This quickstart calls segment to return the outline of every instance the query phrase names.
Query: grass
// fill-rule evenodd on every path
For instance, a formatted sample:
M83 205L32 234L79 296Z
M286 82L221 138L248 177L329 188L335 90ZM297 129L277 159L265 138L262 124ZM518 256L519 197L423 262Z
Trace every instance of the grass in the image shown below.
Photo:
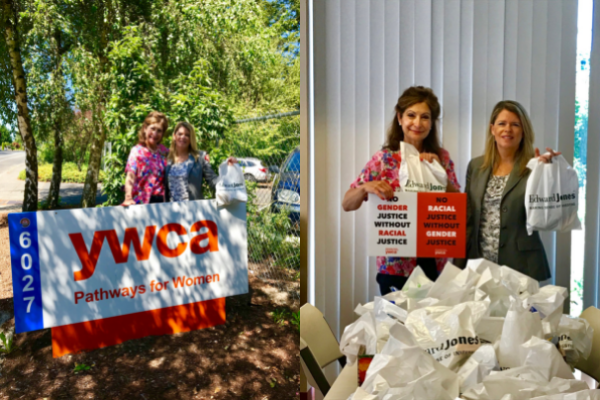
M71 162L67 162L63 164L62 175L62 182L79 183L84 183L87 170L87 165L83 165L80 172L76 164ZM40 164L38 167L38 181L48 182L51 181L53 164ZM19 175L19 180L25 180L26 171L22 170ZM100 170L99 182L103 182L104 178L104 172Z
M291 323L298 331L300 327L300 314L298 310L298 312L294 312L286 308L276 308L271 314L273 321L277 324L281 326L287 325Z

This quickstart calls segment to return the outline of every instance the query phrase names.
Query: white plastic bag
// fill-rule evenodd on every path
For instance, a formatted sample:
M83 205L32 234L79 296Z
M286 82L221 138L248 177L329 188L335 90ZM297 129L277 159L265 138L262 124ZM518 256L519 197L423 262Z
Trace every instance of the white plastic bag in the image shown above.
M567 161L560 155L553 158L552 163L544 163L535 158L529 161L526 167L532 170L527 182L525 197L525 203L527 219L527 229L530 236L534 230L541 231L568 231L581 228L581 224L577 216L579 188L577 174Z
M243 172L238 164L235 164L231 166L226 163L228 162L223 162L219 167L219 179L216 185L216 201L219 206L228 205L234 200L245 202L247 201L247 195Z
M545 396L536 397L530 400L600 400L600 389L588 389L570 393L563 393Z
M457 372L460 386L460 392L464 392L470 387L479 383L494 370L499 370L499 366L493 346L489 344L485 344L478 349Z
M375 316L373 312L367 312L356 321L345 328L340 341L340 350L347 358L349 364L353 364L356 360L362 346L364 346L366 353L370 355L377 353L377 337Z
M497 353L499 363L501 368L513 368L523 366L526 355L521 346L528 341L534 336L540 339L544 337L541 320L538 313L533 313L527 310L518 302L514 300L506 316L501 336Z
M587 389L587 385L585 382L573 379L564 379L556 377L547 382L542 374L535 369L529 366L524 366L498 372L492 371L482 382L467 389L466 392L462 393L461 398L469 400L496 400L500 399L521 400L536 398L543 396L553 395L559 393L574 393Z
M413 146L403 141L400 142L401 162L399 172L399 181L401 189L406 192L446 192L448 176L445 170L439 162L435 160L431 163L424 161L420 161L420 156L418 150Z
M458 394L458 380L456 374L436 361L419 347L411 345L408 334L403 327L395 327L390 332L390 339L383 349L381 354L377 354L372 360L361 388L369 394L400 394L404 396L393 396L392 399L404 398L409 399L429 398L444 399L455 399ZM427 385L435 391L434 397L430 397L433 393L429 392L426 397L422 397L423 391L428 392ZM396 339L397 336L405 336L404 338ZM382 396L377 398L386 398Z
M489 302L479 301L469 301L452 307L442 306L427 307L410 312L407 318L405 325L415 338L419 345L443 365L454 371L458 370L462 365L480 345L482 341L476 336L475 328L488 309Z
M573 366L579 361L580 357L587 359L591 353L593 336L593 329L585 319L572 317L566 315L562 315L557 328L555 339L560 350L564 354L566 361L569 365Z
M542 325L544 333L548 338L555 336L556 330L560 322L563 309L564 302L568 295L566 288L552 285L548 285L541 288L538 293L532 295L524 300L523 303L524 307L533 312L538 312L542 320Z

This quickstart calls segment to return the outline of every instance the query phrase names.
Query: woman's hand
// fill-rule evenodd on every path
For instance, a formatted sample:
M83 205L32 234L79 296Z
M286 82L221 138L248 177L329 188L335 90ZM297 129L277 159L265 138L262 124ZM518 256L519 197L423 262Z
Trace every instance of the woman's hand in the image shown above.
M134 200L132 199L125 199L125 201L120 205L123 206L129 206L134 205L136 204Z
M539 149L535 147L535 157L537 157L539 161L540 161L544 163L551 163L552 158L562 154L561 152L554 152L551 148L547 147L546 150L547 150L549 154L546 154L540 155Z
M346 193L343 200L342 206L345 211L353 211L359 208L367 197L369 192L375 194L383 200L392 198L394 193L393 189L389 183L385 181L369 181L358 187L349 189Z
M366 194L371 193L377 195L380 199L385 200L392 198L394 194L394 191L390 184L386 181L370 181L372 182L367 182L360 186L365 190L365 198L367 197Z
M420 153L420 160L422 161L426 161L430 163L432 163L435 159L441 166L441 162L437 154L433 153Z
M228 157L226 161L227 161L228 166L232 166L237 163L238 163L237 159L234 157Z

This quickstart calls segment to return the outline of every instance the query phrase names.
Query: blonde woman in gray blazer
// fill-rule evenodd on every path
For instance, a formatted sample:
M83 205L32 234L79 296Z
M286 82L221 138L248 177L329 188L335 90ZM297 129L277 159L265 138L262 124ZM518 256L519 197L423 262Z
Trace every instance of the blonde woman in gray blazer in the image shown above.
M538 232L528 235L526 229L525 194L527 180L531 171L525 167L527 163L534 156L545 162L551 162L552 157L560 155L547 148L549 154L540 156L538 149L533 147L534 133L531 122L525 109L517 101L500 101L494 108L487 131L485 154L470 161L467 172L466 191L468 196L467 235L467 259L485 258L498 264L508 266L540 281L550 278L550 270L545 251ZM466 260L455 260L457 266L465 268Z
M192 125L186 122L179 122L174 129L170 151L167 160L167 166L165 170L165 201L171 201L204 200L202 184L205 179L210 187L214 189L218 180L218 176L211 167L207 153L203 151L198 150L195 131ZM230 156L227 160L228 164L232 165L238 161L234 158Z

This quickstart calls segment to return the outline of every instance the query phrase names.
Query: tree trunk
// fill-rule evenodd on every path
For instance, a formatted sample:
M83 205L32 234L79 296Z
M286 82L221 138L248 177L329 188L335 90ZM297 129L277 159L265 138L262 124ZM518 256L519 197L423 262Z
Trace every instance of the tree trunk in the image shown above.
M63 150L62 146L63 142L62 137L63 118L62 113L55 113L54 128L54 153L53 168L50 188L47 203L49 209L57 209L59 205L60 186L62 179ZM53 81L56 86L56 101L54 101L55 107L59 109L68 108L69 106L65 97L62 73L62 55L64 51L61 47L61 36L60 31L55 31L53 36L54 42L54 57L55 65L53 75Z
M101 123L102 119L100 116L94 116L94 136L92 146L90 150L90 158L83 193L81 206L82 208L95 207L96 203L96 197L99 173L101 164L102 152L106 136L105 134L105 130ZM95 111L99 113L102 111Z
M25 77L18 40L16 16L17 14L12 7L13 4L8 0L2 0L2 5L4 12L4 33L9 53L10 60L13 73L13 83L15 91L15 98L17 106L17 117L19 130L26 153L26 177L23 206L23 211L37 211L38 201L38 172L37 149L32 129L27 103L27 91ZM14 16L15 20L11 21L10 16Z
M62 137L60 127L56 125L54 135L54 156L52 176L47 203L49 209L56 209L59 205L60 186L62 178L63 151L62 146Z
M103 87L99 87L100 92L98 96L99 101L97 106L93 111L92 119L93 131L93 137L92 146L90 150L90 158L83 191L81 208L95 207L96 199L97 187L104 143L106 138L106 130L104 124L104 114L106 102L106 94ZM108 47L108 24L106 22L101 23L100 36L100 48L98 52L99 65L101 73L104 74L108 68L108 59L106 54ZM101 7L106 6L102 2Z

